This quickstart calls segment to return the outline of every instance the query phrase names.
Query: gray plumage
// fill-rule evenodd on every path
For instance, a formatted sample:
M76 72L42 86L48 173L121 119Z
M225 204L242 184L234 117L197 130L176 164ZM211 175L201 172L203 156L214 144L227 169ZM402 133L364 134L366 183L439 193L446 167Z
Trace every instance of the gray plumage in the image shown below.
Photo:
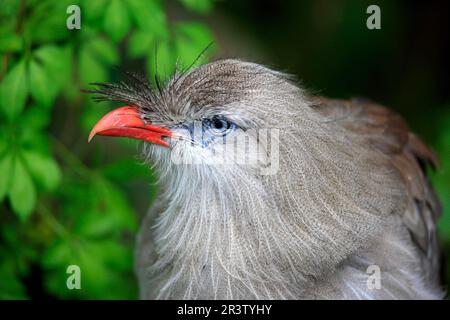
M411 132L399 116L381 106L360 100L344 101L310 96L289 77L260 65L236 60L220 60L174 76L164 87L156 90L134 75L133 84L103 85L96 92L104 99L118 100L137 107L145 121L162 125L176 132L181 124L221 115L237 124L236 135L264 128L279 129L279 169L275 175L260 175L257 165L243 166L239 164L215 165L206 163L212 149L221 150L221 143L202 145L188 137L171 141L170 149L145 143L144 156L159 174L160 194L142 223L137 243L136 268L142 298L178 299L434 299L444 297L439 282L439 255L435 225L441 209L426 174L426 167L437 163L433 153ZM381 289L369 289L367 267L375 264L381 269ZM201 164L175 164L170 158L174 153L183 159L196 158Z

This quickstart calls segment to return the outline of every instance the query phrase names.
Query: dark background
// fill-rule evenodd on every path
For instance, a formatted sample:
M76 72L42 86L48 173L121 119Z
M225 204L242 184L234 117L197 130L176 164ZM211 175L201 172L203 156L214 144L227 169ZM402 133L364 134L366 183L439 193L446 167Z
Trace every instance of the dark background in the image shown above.
M449 58L450 5L448 1L324 1L255 1L221 1L217 7L244 31L249 37L253 37L263 49L265 54L264 62L298 76L307 88L328 96L337 97L363 96L379 102L399 111L424 138L435 139L439 128L434 124L437 118L447 112L450 93L448 82ZM365 9L372 4L377 4L381 9L382 30L368 30L365 23L368 16ZM260 60L256 51L250 57Z

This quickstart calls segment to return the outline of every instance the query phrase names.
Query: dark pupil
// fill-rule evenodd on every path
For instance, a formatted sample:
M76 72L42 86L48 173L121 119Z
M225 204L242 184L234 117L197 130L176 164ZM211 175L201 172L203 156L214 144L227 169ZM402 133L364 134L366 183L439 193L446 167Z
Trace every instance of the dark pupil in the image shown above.
M222 119L214 118L212 122L213 127L216 129L220 130L224 129L228 129L229 127L229 123L226 121Z

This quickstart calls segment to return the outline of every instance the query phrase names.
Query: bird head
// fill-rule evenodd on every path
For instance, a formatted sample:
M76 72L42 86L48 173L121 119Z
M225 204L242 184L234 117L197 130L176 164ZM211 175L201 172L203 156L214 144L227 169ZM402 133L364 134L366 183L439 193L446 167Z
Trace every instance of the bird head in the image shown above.
M141 76L129 74L130 82L115 84L96 84L98 89L90 91L99 94L95 99L120 101L127 105L107 114L95 125L89 136L89 141L96 135L127 137L144 141L144 155L163 172L174 171L173 165L183 165L185 171L188 165L195 168L196 172L210 172L210 170L245 170L249 172L255 172L271 165L276 159L270 159L270 138L274 145L278 143L276 134L279 127L289 125L289 106L293 103L285 100L302 98L301 90L292 83L287 76L257 64L244 62L237 60L223 60L202 66L188 73L176 73L163 87L158 80L154 87Z

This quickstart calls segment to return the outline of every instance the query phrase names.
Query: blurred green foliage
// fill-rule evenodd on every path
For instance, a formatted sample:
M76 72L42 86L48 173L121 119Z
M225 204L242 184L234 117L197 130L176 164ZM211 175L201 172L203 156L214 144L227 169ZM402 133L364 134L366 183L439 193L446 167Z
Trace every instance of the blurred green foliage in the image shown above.
M149 169L142 166L131 155L136 150L126 153L119 151L136 146L134 142L126 142L105 154L95 145L87 145L87 135L91 127L109 108L109 104L95 105L79 89L89 88L89 83L114 80L115 67L138 60L146 61L148 77L154 78L157 62L160 75L169 75L177 64L181 68L188 66L213 39L211 32L201 23L194 21L169 23L163 2L158 0L1 0L0 5L0 262L0 299L43 298L137 298L136 281L133 274L132 259L138 216L128 198L137 188L129 184L136 180L146 181L137 185L150 199L155 192L154 179ZM82 290L68 290L66 285L68 265L80 265ZM81 30L70 30L66 27L67 7L75 4L81 8ZM181 0L186 9L198 13L208 13L212 6L211 0ZM202 56L199 64L207 58Z

